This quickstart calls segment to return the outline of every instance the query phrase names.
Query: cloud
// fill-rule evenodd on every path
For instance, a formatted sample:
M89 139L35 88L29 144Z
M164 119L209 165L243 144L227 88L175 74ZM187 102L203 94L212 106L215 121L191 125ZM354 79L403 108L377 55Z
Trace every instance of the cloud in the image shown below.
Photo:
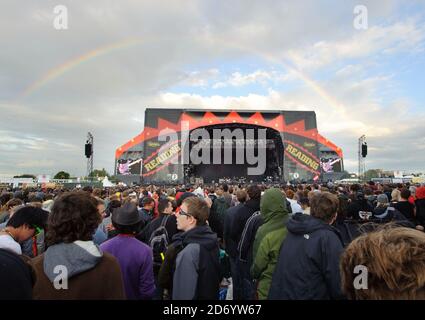
M288 74L284 75L274 71L257 70L251 73L244 74L237 72L232 73L230 77L224 81L219 82L215 83L212 87L213 89L217 89L231 86L232 87L239 87L251 84L259 84L265 87L268 83L272 82L276 83L285 81L290 79L292 75Z
M238 97L214 95L208 96L186 93L165 93L160 96L160 104L172 107L200 107L204 109L269 110L314 110L317 116L319 132L338 145L343 149L346 158L345 165L348 170L356 172L357 164L357 140L362 134L366 134L371 150L367 160L368 164L376 168L399 168L415 170L423 170L423 165L417 156L417 152L425 149L425 138L421 138L421 133L425 137L425 130L422 123L425 116L424 112L417 114L409 113L408 101L388 105L374 104L365 104L365 101L373 101L383 79L367 78L354 85L348 81L339 83L338 91L342 92L340 99L349 118L341 118L341 114L332 109L325 101L318 99L315 93L304 89L282 93L270 89L267 95L250 94ZM399 152L403 152L403 158L399 157ZM352 99L353 94L357 99Z
M423 125L422 100L413 102L415 91L399 89L401 84L410 87L399 74L400 66L397 60L377 72L370 66L381 65L382 58L395 57L401 53L413 61L423 54L424 27L419 10L412 11L411 4L397 0L363 1L369 10L369 31L357 31L352 27L354 0L333 3L311 0L283 2L274 0L265 6L263 1L188 1L183 5L175 1L93 1L79 2L65 0L60 3L68 7L69 29L61 32L53 28L53 2L3 0L0 6L0 36L2 43L0 54L0 114L2 122L0 138L0 172L13 174L25 171L53 174L60 170L66 170L75 175L85 174L84 142L88 131L95 136L95 166L113 171L115 148L141 132L145 107L218 108L226 110L230 108L255 110L281 108L296 110L316 110L319 130L344 149L348 165L356 160L356 139L365 132L370 138L371 146L384 145L368 158L374 165L389 168L408 167L425 169L417 160L423 157ZM265 94L231 93L234 88L257 86L267 90ZM407 156L400 157L396 146L402 147ZM419 112L412 114L412 104L418 105ZM184 88L182 93L172 93L175 87ZM416 76L422 64L413 71ZM418 0L414 5L424 8Z
M209 85L210 80L218 77L220 73L218 69L214 68L203 71L197 71L187 72L182 75L182 79L180 83L180 85L186 86L199 87L205 87Z
M313 44L299 48L287 50L287 55L292 62L299 68L304 70L320 68L336 62L342 59L354 59L369 58L374 55L378 56L399 53L419 53L424 51L425 30L425 26L415 19L410 18L405 21L399 22L385 26L372 26L366 30L352 34L348 39L343 39L332 41L318 41Z

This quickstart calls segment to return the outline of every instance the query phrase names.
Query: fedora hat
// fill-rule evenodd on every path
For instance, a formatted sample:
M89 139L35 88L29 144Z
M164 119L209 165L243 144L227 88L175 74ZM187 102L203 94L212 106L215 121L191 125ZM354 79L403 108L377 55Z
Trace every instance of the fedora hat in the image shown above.
M115 209L112 214L112 221L117 224L120 225L127 226L134 225L138 223L142 220L142 218L139 213L136 205L132 203L129 202L120 207Z

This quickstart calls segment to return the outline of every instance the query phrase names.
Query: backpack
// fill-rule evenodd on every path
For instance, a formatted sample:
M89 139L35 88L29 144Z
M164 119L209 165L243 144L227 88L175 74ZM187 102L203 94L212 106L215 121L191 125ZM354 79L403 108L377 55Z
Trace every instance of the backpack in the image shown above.
M183 245L180 243L172 243L168 248L166 252L164 261L159 270L158 275L158 283L160 288L164 289L164 293L163 298L165 300L169 300L172 295L173 279L174 271L175 273L177 255L184 249Z
M169 238L168 233L165 227L169 217L168 215L163 218L159 227L154 230L149 240L149 245L152 249L153 253L153 263L154 267L157 266L161 266L164 259L164 255L167 249L169 242Z

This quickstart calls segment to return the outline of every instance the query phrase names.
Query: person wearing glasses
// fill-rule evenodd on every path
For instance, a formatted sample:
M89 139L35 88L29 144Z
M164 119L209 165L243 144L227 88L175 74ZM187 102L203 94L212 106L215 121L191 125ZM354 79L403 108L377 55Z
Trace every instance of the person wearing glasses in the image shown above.
M21 244L33 237L38 235L45 227L47 219L47 212L39 208L29 206L25 206L14 213L12 217L8 221L5 229L0 231L0 248L8 250L22 256Z
M183 201L179 211L176 215L177 219L177 229L184 232L176 234L173 238L173 242L169 246L165 255L165 259L159 273L159 282L161 287L170 291L172 300L218 300L220 278L219 249L217 235L212 231L207 222L209 214L209 208L207 202L203 199L191 196L187 198Z

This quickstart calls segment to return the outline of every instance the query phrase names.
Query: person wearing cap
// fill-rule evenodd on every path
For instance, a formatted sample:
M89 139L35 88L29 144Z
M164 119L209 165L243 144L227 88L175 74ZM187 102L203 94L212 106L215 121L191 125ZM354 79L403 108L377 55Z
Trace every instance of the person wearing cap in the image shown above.
M155 292L155 288L153 270L153 258L152 249L148 246L134 237L140 232L143 222L143 220L137 209L137 207L134 203L128 202L121 207L114 210L112 214L112 223L119 235L103 243L100 247L103 251L107 252L116 257L120 265L127 299L135 300L138 299L149 299L153 298Z
M86 191L65 192L56 200L49 215L45 240L47 249L44 253L30 260L36 275L36 280L33 291L33 298L43 300L99 300L124 299L125 295L121 272L119 264L115 257L103 251L93 243L93 235L101 220L97 207L97 200Z
M388 198L386 194L381 194L377 196L377 203L372 213L374 219L381 223L387 223L393 221L406 227L414 227L413 223L409 222L404 215L395 208L391 206Z

